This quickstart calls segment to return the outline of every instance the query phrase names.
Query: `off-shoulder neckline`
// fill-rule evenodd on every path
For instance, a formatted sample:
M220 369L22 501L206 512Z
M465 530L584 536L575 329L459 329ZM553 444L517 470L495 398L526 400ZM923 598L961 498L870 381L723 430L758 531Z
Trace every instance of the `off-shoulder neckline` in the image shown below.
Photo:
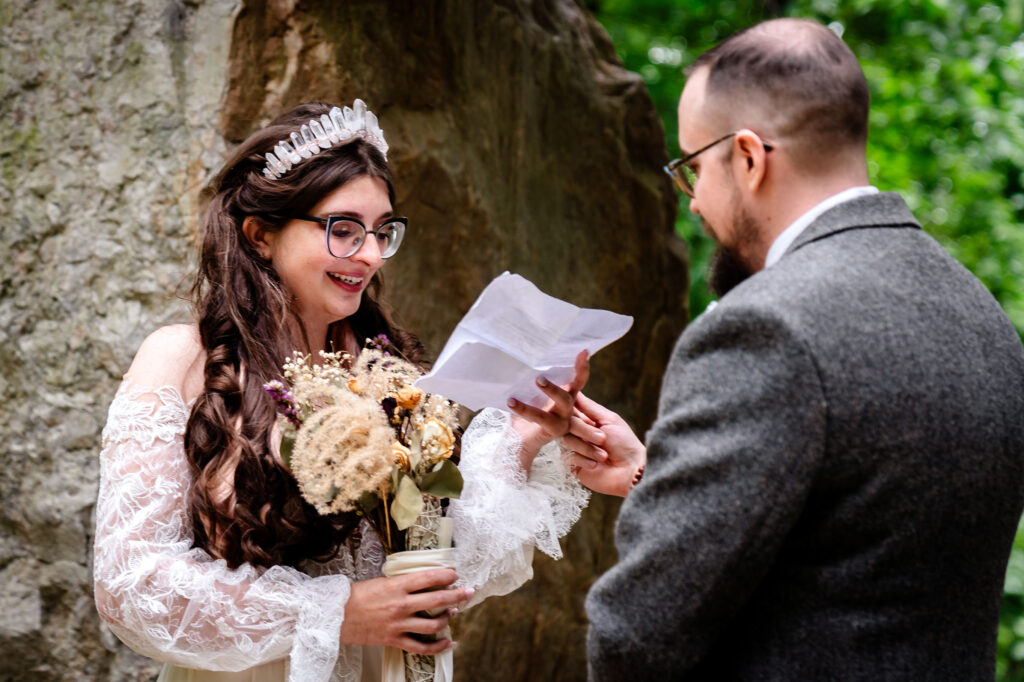
M190 411L198 397L186 401L180 391L176 386L168 384L152 387L140 387L129 376L124 375L115 397L123 396L128 399L136 399L142 395L151 394L156 395L166 404L168 395L178 406Z

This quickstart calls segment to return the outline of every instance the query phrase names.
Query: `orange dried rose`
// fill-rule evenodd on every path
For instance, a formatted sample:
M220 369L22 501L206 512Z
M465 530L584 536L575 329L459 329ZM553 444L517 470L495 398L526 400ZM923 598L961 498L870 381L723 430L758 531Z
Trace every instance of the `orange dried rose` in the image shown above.
M396 397L398 407L405 409L411 409L415 408L422 398L423 394L423 390L410 386L405 386L398 391Z

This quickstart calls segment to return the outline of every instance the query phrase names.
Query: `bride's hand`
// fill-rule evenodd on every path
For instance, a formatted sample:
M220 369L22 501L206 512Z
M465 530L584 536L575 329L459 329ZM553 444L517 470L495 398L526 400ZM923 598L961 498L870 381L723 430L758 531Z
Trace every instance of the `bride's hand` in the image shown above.
M453 569L433 569L425 571L392 577L383 577L353 582L339 637L342 644L357 645L393 646L415 654L435 655L455 645L447 638L432 642L420 642L413 634L434 635L444 629L455 612L456 605L466 601L472 596L474 590L465 588L447 589L458 577ZM418 613L443 609L439 616L425 618ZM423 591L433 587L436 591Z
M531 406L514 399L509 400L508 405L512 414L512 425L522 439L521 462L525 471L529 472L533 459L542 446L575 430L580 430L582 437L603 438L598 430L574 418L574 403L577 395L589 378L589 356L587 351L582 351L576 356L574 377L568 384L561 386L554 385L543 378L537 379L537 385L550 399L547 405L542 409Z
M569 464L574 474L583 485L596 492L624 497L639 479L646 464L646 448L632 430L619 415L579 393L576 399L577 418L592 425L601 433L601 439L590 438L585 430L577 429L563 438L563 447L571 452Z

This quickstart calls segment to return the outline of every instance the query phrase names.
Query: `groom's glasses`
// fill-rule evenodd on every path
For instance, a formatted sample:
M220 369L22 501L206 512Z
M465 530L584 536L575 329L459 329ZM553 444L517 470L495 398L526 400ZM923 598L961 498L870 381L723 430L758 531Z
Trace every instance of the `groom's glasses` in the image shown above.
M328 251L334 258L348 258L360 250L368 235L373 235L377 240L381 258L388 258L396 253L402 242L408 222L406 218L394 217L372 229L367 229L362 222L354 218L342 216L330 216L323 218L308 216L298 216L293 219L319 223L325 225L326 242Z
M700 149L683 158L673 160L664 168L665 172L671 176L681 191L689 197L693 199L697 180L697 175L690 165L695 158L712 147L736 135L740 131L733 131L711 142ZM773 146L767 143L761 142L766 152L771 151Z

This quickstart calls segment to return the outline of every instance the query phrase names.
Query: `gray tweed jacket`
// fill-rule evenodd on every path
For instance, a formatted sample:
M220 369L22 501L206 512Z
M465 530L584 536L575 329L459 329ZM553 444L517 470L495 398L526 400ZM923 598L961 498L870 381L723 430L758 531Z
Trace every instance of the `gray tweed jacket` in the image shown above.
M649 464L642 483L625 499L615 532L620 561L596 582L587 598L589 671L593 680L905 680L993 680L997 619L1008 554L1024 501L1024 353L1017 333L985 287L922 231L898 194L881 194L854 199L824 213L800 236L780 262L748 279L690 325L680 339L665 375L658 419L648 434Z

